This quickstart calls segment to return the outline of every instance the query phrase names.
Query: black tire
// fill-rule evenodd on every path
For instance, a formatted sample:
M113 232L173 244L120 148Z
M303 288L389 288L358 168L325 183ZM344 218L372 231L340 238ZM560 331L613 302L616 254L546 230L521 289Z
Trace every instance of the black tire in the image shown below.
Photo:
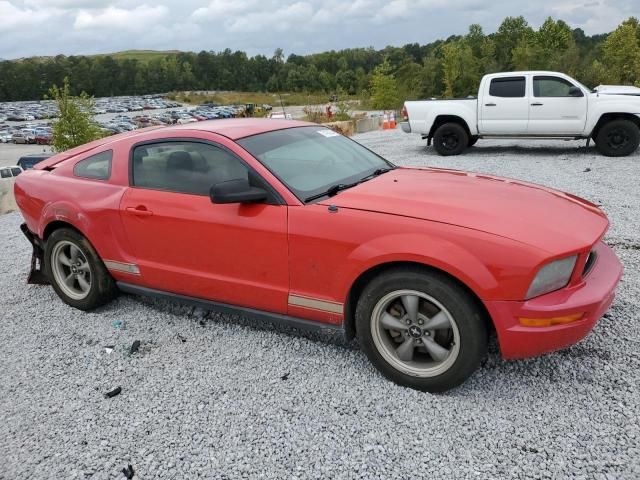
M468 147L471 147L475 145L479 139L479 137L474 135L470 137L468 143Z
M447 123L440 126L436 131L433 138L434 147L439 154L443 156L458 155L462 153L466 149L469 144L469 137L463 126L457 123Z
M607 123L600 128L596 136L596 147L600 153L606 156L615 157L627 156L635 152L640 144L640 128L633 121L621 119L622 120L614 120Z
M453 388L461 384L473 374L487 354L487 327L480 308L468 292L454 280L442 273L418 268L407 267L387 271L374 278L365 288L357 302L356 313L356 328L361 347L375 367L386 377L400 385L428 392L442 392ZM388 352L405 341L415 341L418 348L421 340L411 338L408 331L393 338L392 330L388 330L389 335L385 341L391 344L391 349L381 348L374 338L375 332L380 323L376 318L381 304L394 293L407 291L419 292L436 300L447 310L454 322L458 332L459 346L455 357L443 361L443 371L434 371L432 375L420 376L401 370L388 361ZM411 364L418 357L429 360L427 352L412 352ZM420 314L424 313L424 309L434 304L419 305ZM456 344L452 341L448 355L452 355ZM437 340L438 333L432 334L433 341ZM445 339L443 343L446 347L448 340ZM434 332L445 332L443 329ZM403 363L398 358L396 362ZM435 357L430 359L435 362Z
M87 239L75 230L66 228L62 228L52 232L46 242L44 258L45 270L53 288L61 299L70 306L85 311L91 310L106 304L116 297L118 291L114 280L95 250ZM79 250L86 260L89 270L90 287L83 298L74 298L68 294L60 283L54 269L59 267L54 266L54 261L52 257L55 251L63 244L69 246L73 245Z

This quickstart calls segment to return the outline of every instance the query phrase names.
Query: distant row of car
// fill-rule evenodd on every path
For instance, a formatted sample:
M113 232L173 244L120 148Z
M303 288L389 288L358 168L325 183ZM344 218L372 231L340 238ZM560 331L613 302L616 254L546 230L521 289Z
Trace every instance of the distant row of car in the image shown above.
M181 106L179 103L162 97L162 95L148 95L144 96L134 96L118 97L98 98L94 100L93 114L97 114L134 112L137 111L176 108ZM28 102L12 102L0 103L0 123L6 121L14 121L18 122L25 121L43 120L55 118L59 115L58 107L54 101L50 100L45 100L36 102L32 101Z
M52 129L50 125L46 124L27 124L15 126L0 125L0 143L31 144L47 145L51 144L52 136Z

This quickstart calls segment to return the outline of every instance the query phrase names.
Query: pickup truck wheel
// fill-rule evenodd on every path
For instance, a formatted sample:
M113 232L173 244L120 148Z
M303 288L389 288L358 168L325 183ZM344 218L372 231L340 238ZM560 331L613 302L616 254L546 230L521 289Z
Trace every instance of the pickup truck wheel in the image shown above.
M475 303L463 288L444 274L412 268L404 268L386 272L371 281L361 295L356 308L356 327L361 347L375 367L385 376L398 384L423 391L442 392L460 385L475 371L486 354L487 346L487 330L480 312Z
M461 154L467 147L469 143L468 135L465 129L458 123L447 123L439 126L434 135L434 147L439 154L445 156Z
M607 123L601 127L596 137L596 147L601 154L612 157L627 156L631 154L637 149L640 144L640 129L636 124L629 120L614 120Z
M107 303L115 297L117 289L113 279L87 239L74 230L63 228L54 231L47 239L44 258L45 262L45 269L52 286L60 298L70 306L83 310L91 310Z

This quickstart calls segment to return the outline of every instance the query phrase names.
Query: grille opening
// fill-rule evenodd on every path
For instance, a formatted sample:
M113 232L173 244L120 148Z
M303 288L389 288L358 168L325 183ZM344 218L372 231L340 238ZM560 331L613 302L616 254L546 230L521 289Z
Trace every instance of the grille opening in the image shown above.
M597 256L597 252L593 249L589 254L583 270L582 275L584 277L589 273L595 263Z

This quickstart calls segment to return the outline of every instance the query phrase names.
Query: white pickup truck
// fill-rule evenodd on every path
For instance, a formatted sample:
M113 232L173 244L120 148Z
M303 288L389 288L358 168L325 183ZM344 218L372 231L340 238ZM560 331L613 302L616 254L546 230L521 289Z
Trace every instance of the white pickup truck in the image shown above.
M406 101L402 113L405 121L400 124L404 132L419 134L442 155L459 155L482 138L565 139L585 139L595 141L597 149L603 154L609 156L626 156L634 152L640 143L640 88L625 86L602 86L592 90L563 73L539 71L526 71L491 74L484 76L480 84L478 96L463 99Z

